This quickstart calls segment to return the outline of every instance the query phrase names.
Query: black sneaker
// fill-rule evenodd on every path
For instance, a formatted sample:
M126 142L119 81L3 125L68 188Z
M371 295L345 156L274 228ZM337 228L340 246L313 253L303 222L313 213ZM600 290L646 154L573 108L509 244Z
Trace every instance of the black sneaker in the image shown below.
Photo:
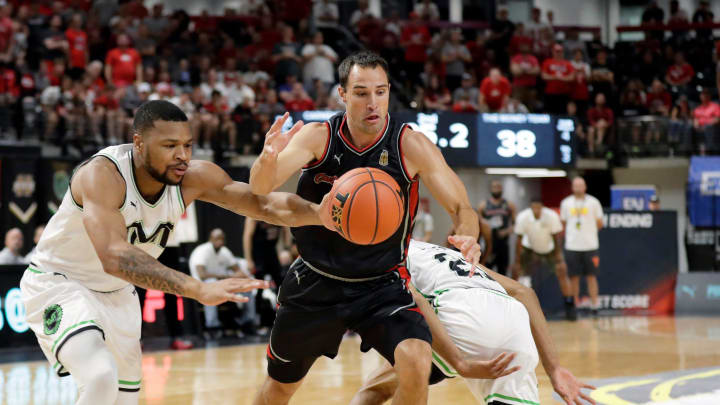
M577 321L578 316L577 315L577 311L575 306L573 305L566 305L565 308L565 316L566 320L571 321Z

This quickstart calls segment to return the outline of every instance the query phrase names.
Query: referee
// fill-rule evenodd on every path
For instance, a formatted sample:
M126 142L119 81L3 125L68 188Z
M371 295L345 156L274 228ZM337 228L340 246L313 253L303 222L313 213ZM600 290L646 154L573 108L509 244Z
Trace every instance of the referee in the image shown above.
M540 198L532 198L530 207L520 212L516 218L515 231L517 236L515 262L513 268L513 278L517 279L525 270L525 274L531 274L540 266L554 267L564 301L566 319L573 321L577 320L577 315L568 277L566 264L562 252L560 238L563 228L560 218L556 212L544 206Z

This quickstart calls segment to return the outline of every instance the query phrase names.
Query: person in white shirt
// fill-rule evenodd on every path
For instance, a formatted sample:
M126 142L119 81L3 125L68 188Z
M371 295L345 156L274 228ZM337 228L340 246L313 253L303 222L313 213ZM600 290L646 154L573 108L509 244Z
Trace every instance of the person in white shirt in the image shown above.
M565 228L565 255L568 265L573 294L576 302L578 302L580 275L585 276L592 303L592 314L597 316L598 306L598 285L596 274L599 264L599 241L598 232L603 226L603 211L600 202L594 197L586 194L587 186L585 180L581 177L576 177L572 183L573 194L567 197L561 202L560 215Z
M338 56L332 48L324 44L324 38L322 32L318 31L313 36L312 43L308 43L302 48L301 53L304 61L303 78L306 87L310 87L315 79L318 79L329 87L335 82L335 71L334 64L337 60Z
M0 252L0 265L4 265L27 264L24 257L20 253L23 246L23 232L18 228L11 228L5 235L5 247Z
M316 1L313 7L313 15L316 28L332 28L337 27L339 16L339 12L337 4L332 0L316 0Z
M232 253L225 245L225 233L220 229L216 228L211 231L208 242L198 245L193 251L189 259L189 264L191 275L197 279L206 282L210 282L232 277L247 278L251 278L249 274L242 272L235 257ZM226 330L225 325L222 325L218 316L218 307L214 306L204 305L205 323L206 328L210 330L222 327ZM251 292L247 297L251 298L246 304L246 312L251 312L254 316L255 310L254 302Z
M426 198L421 198L418 211L413 230L413 239L425 242L430 242L433 230L433 218L430 213L429 200Z
M422 2L418 2L414 7L414 11L418 13L423 20L430 21L437 21L440 17L439 10L436 4L435 4L430 0L423 0Z
M559 216L556 212L543 206L541 198L532 198L530 207L520 212L516 218L515 231L517 238L515 253L515 262L513 266L513 278L517 279L524 274L529 275L534 274L540 266L553 266L564 299L566 319L575 321L577 317L572 292L567 274L567 267L561 249L561 234L563 230L563 226Z

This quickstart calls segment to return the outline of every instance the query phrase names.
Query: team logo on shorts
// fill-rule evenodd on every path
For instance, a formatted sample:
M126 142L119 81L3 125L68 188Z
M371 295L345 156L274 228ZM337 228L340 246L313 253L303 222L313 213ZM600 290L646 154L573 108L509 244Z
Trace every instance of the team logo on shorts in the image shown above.
M47 335L51 335L55 333L59 328L62 319L63 311L60 305L56 304L45 309L43 316L44 333Z

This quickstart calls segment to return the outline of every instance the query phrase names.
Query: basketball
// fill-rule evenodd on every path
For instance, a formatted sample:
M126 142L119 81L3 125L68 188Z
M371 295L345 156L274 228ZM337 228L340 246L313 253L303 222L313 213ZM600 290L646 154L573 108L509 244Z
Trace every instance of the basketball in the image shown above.
M361 245L371 245L383 242L396 232L401 223L404 213L404 201L402 192L397 182L388 174L381 170L373 168L357 168L349 171L335 181L331 193L332 202L330 207L333 220L339 233L350 242Z

